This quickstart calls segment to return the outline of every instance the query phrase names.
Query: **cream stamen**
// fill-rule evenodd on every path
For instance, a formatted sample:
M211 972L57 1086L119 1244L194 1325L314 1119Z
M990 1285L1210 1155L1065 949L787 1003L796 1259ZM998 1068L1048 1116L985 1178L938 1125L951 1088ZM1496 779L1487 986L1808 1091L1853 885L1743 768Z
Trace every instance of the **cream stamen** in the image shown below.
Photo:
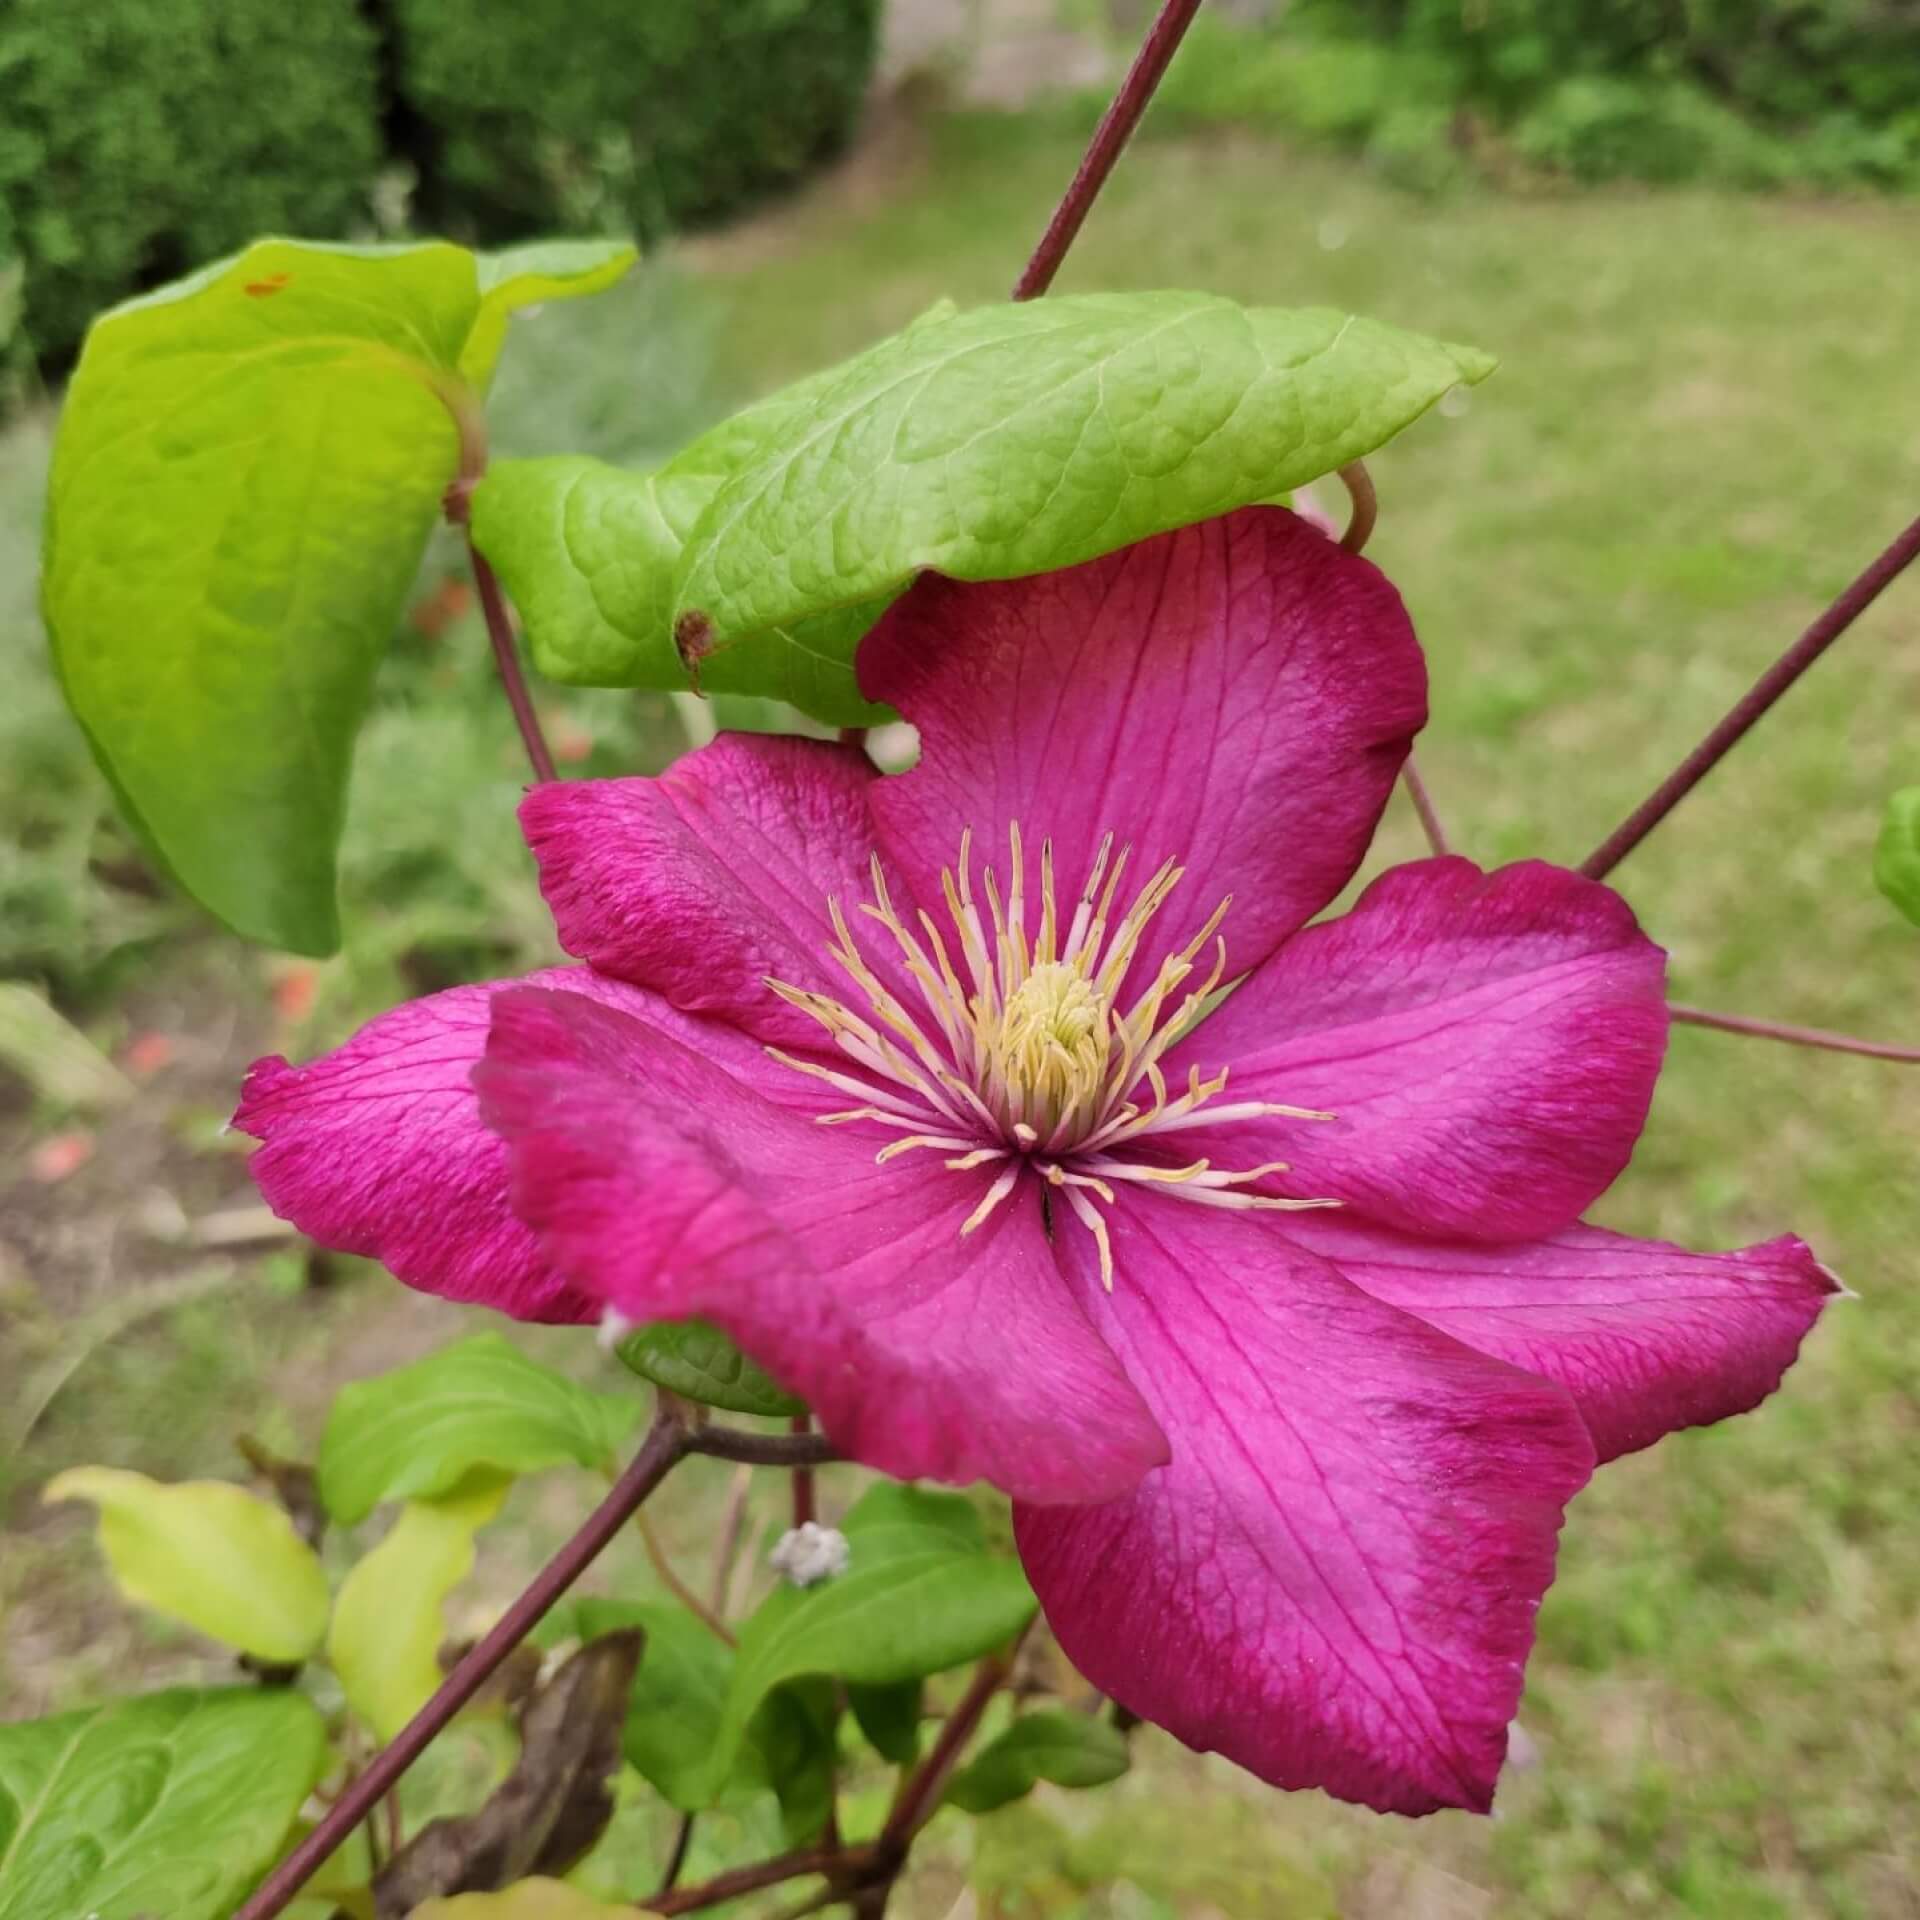
M1232 902L1223 898L1189 941L1169 954L1129 1004L1121 997L1152 923L1185 875L1174 859L1162 863L1114 918L1132 849L1105 834L1062 931L1052 840L1040 842L1036 911L1029 921L1025 843L1017 821L1008 829L1009 885L984 866L976 897L970 828L962 834L956 866L940 874L953 945L928 911L916 911L917 931L901 916L877 857L871 863L872 899L858 903L857 916L889 933L917 1009L903 1002L864 955L838 899L827 902L835 937L827 951L855 988L864 1009L769 978L768 988L818 1022L861 1073L845 1073L769 1048L773 1058L854 1098L854 1107L817 1116L823 1125L867 1120L900 1133L875 1155L883 1163L921 1148L938 1152L955 1172L1007 1161L960 1230L971 1235L1010 1196L1029 1161L1097 1240L1103 1285L1113 1285L1113 1254L1100 1203L1112 1205L1115 1181L1143 1184L1198 1204L1243 1209L1304 1209L1340 1204L1245 1191L1251 1184L1289 1169L1283 1160L1240 1171L1215 1168L1206 1157L1170 1166L1117 1157L1114 1150L1188 1129L1271 1117L1307 1121L1333 1118L1317 1110L1259 1101L1218 1101L1229 1075L1190 1069L1184 1089L1172 1093L1159 1062L1199 1023L1227 976L1227 948L1219 933ZM1203 979L1188 986L1209 945L1214 954Z

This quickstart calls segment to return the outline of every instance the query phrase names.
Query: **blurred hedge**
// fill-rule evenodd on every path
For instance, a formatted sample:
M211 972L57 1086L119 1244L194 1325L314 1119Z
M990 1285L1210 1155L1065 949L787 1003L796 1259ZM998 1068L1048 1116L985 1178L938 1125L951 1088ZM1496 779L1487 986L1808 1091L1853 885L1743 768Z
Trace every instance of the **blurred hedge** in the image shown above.
M427 224L497 238L540 229L630 227L643 237L718 220L793 180L845 144L873 69L882 0L574 0L562 15L512 0L394 0L400 88L417 124Z
M96 311L139 288L165 280L266 230L333 235L364 223L378 157L376 36L354 0L5 0L0 7L0 251L10 245L25 270L18 324L43 361L68 355Z
M1748 186L1920 186L1920 0L1296 0L1246 6L1235 17L1203 14L1169 78L1162 105L1170 118L1263 120L1370 153L1392 173L1429 184L1473 162L1498 170L1511 165L1585 181L1710 179Z
M355 237L376 230L375 197L382 170L413 193L404 220L414 228L495 242L558 230L633 230L650 237L734 212L798 177L842 144L853 128L873 67L882 0L0 0L0 375L17 351L9 349L10 288L17 293L16 327L44 366L58 366L73 352L89 320L104 307L272 230L317 237ZM404 193L383 197L394 225Z

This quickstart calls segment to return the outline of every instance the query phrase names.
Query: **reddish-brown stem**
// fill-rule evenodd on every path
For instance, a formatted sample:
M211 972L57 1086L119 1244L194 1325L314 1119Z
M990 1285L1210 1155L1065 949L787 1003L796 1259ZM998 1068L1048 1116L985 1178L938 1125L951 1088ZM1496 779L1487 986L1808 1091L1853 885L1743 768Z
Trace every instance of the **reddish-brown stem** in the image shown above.
M556 768L523 672L504 595L491 567L466 531L467 548L495 662L496 667L536 781L546 784L557 779Z
M1126 144L1131 137L1199 7L1201 0L1167 0L1095 131L1075 174L1011 294L1016 302L1045 294Z
M797 1528L814 1521L816 1514L815 1489L812 1469L803 1467L795 1470L791 1476L792 1512L792 1525ZM790 1430L797 1435L812 1432L810 1415L802 1414L793 1417Z
M691 1843L697 1816L691 1812L682 1814L677 1825L673 1847L659 1887L656 1891L656 1898L673 1891L684 1867Z
M654 1896L643 1904L645 1911L668 1916L689 1913L807 1874L837 1872L863 1857L858 1851L826 1846L817 1846L798 1850L726 1872L694 1886Z
M774 1920L802 1920L848 1898L832 1885L815 1894L804 1897L800 1902L783 1909ZM851 1909L857 1916L863 1913L861 1902L867 1897L856 1893L851 1900Z
M1007 1655L997 1655L981 1661L964 1696L948 1716L931 1750L901 1787L875 1848L882 1859L903 1860L912 1840L933 1815L967 1740L971 1737L996 1692L1002 1687L1012 1667Z
M684 1442L688 1451L753 1465L792 1468L804 1468L834 1463L841 1457L827 1437L818 1433L778 1435L754 1432L728 1427L706 1426L689 1429Z
M689 1436L678 1421L664 1414L655 1421L636 1456L592 1514L488 1632L456 1666L429 1701L338 1799L312 1830L233 1916L233 1920L270 1920L281 1913L315 1873L408 1770L428 1746L607 1545L688 1449Z
M1669 1009L1673 1021L1745 1036L1758 1037L1803 1047L1850 1054L1899 1063L1920 1064L1920 1049L1876 1042L1837 1032L1715 1012L1683 1005L1672 1005Z
M1641 843L1899 575L1920 553L1920 519L1914 521L1846 588L1633 814L1582 865L1580 871L1592 879L1604 878Z
M1349 522L1339 543L1344 550L1357 554L1363 551L1377 521L1378 504L1376 491L1363 461L1355 460L1337 469L1337 476L1348 492L1350 504Z
M442 1683L431 1699L235 1914L232 1920L274 1920L641 1506L671 1468L689 1452L804 1472L839 1457L825 1436L800 1429L784 1437L717 1428L690 1429L664 1409L635 1458L588 1520ZM687 1913L806 1873L827 1872L857 1892L883 1895L914 1834L930 1819L959 1754L1008 1670L1004 1658L984 1662L927 1758L908 1780L875 1850L817 1846L721 1875L701 1887L663 1893L648 1904L659 1915ZM1167 0L1090 142L1077 172L1012 294L1015 300L1045 293L1198 10L1201 0ZM448 518L462 527L498 670L537 781L553 781L556 769L529 696L500 582L472 539L466 505L484 458L484 443L471 453L463 423L461 476L447 496Z
M1432 853L1437 856L1445 856L1450 850L1444 829L1411 751L1402 767L1402 777Z

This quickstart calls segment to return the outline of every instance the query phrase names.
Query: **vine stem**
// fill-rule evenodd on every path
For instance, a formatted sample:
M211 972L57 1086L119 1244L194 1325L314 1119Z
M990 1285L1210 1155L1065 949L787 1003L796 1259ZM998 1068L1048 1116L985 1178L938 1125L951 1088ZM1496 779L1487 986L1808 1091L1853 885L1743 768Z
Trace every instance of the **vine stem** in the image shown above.
M338 1799L312 1830L233 1916L233 1920L273 1920L388 1792L623 1527L690 1448L691 1434L671 1415L663 1412L654 1422L636 1456L584 1524L536 1576L491 1629L456 1666L427 1703Z
M1448 840L1426 784L1418 769L1414 755L1410 750L1402 768L1402 778L1432 853L1436 856L1446 856L1450 851Z
M1095 131L1076 172L1011 294L1014 301L1024 301L1045 294L1119 157L1131 137L1200 6L1202 0L1166 0L1164 5Z
M972 1736L991 1701L1011 1672L1011 1655L1001 1654L980 1661L967 1691L945 1721L931 1751L902 1786L876 1845L882 1859L903 1862L913 1839L932 1816L968 1738Z
M470 528L465 529L467 550L499 676L536 781L541 784L554 782L558 775L522 667L505 598L494 570L475 545Z
M737 1645L736 1636L718 1613L696 1594L679 1574L643 1509L635 1514L635 1524L650 1562L656 1574L676 1600L729 1648Z
M1579 870L1589 878L1603 879L1640 844L1879 596L1884 589L1920 554L1920 521L1918 517L1899 534L1802 634L1652 794L1584 862Z
M694 1451L739 1462L804 1470L840 1457L825 1436L813 1432L767 1435L707 1426L690 1427L664 1407L634 1459L586 1522L447 1677L435 1694L233 1916L233 1920L274 1920L614 1537L679 1461ZM882 1843L899 1856L838 1847L803 1850L709 1881L705 1887L665 1893L649 1903L655 1914L683 1913L811 1871L843 1870L874 1858L891 1879L920 1825L929 1817L962 1747L1006 1673L1005 1661L986 1661L922 1767L911 1777L887 1824ZM1201 0L1166 0L1015 289L1013 299L1031 299L1047 290L1198 10ZM461 477L447 493L446 516L463 531L498 670L537 781L552 781L557 773L525 683L500 582L472 539L468 508L480 458L468 448L463 427Z
M1350 507L1348 524L1338 543L1344 550L1356 554L1362 553L1378 518L1377 492L1363 460L1356 459L1335 470L1349 496Z
M845 1867L850 1860L862 1857L857 1851L825 1845L801 1849L728 1871L695 1886L658 1894L643 1903L642 1911L669 1916L689 1913L805 1875L835 1872Z
M818 1873L830 1879L829 1899L854 1902L857 1911L883 1913L886 1894L905 1863L915 1836L934 1814L964 1746L1013 1666L1011 1651L981 1661L964 1696L946 1720L932 1749L903 1783L881 1833L870 1845L822 1843L729 1871L689 1888L660 1891L643 1904L646 1912L669 1916L692 1913L795 1878Z
M671 1892L678 1880L689 1852L697 1819L696 1813L688 1812L681 1815L676 1827L675 1837L669 1859L655 1897L660 1897Z
M685 1450L751 1465L799 1469L834 1463L842 1457L828 1438L817 1432L781 1435L711 1425L691 1428L685 1434Z
M737 1467L730 1484L718 1539L715 1546L709 1586L709 1603L715 1615L725 1618L729 1585L746 1517L746 1506L751 1487L751 1468L744 1466Z
M816 1520L816 1504L813 1474L811 1468L799 1468L791 1476L791 1503L792 1525L796 1529ZM806 1413L792 1417L791 1430L795 1435L811 1432L811 1418Z
M1920 1064L1920 1049L1876 1042L1837 1032L1715 1012L1684 1005L1669 1005L1670 1017L1677 1022L1744 1036L1763 1038L1798 1046L1908 1064Z
M317 1825L234 1914L231 1920L274 1920L429 1745L629 1521L675 1465L691 1452L778 1468L819 1465L839 1457L823 1435L769 1435L718 1426L688 1426L676 1408L663 1406L635 1457L599 1505L486 1634L457 1665L428 1702L326 1812Z

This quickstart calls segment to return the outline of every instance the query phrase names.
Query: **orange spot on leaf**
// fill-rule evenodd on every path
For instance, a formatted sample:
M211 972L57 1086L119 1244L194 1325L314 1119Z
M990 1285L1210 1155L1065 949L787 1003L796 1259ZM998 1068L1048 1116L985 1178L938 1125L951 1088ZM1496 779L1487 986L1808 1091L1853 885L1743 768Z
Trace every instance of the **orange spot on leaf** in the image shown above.
M271 275L261 280L245 283L243 291L249 296L256 298L268 297L281 291L289 283L290 275L284 271Z

